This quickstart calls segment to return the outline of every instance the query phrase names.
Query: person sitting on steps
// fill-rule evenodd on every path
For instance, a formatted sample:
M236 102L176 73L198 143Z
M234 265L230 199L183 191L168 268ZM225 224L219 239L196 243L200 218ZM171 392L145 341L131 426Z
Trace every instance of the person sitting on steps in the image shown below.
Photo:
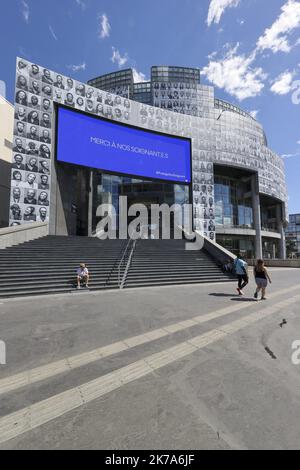
M81 287L81 281L85 287L88 288L89 276L89 272L85 264L83 263L81 263L79 268L77 270L77 289L80 289Z

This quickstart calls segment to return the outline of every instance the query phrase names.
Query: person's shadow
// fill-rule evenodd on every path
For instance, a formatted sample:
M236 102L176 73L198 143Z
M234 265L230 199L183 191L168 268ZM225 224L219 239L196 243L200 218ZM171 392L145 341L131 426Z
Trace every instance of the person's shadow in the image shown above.
M232 297L232 294L220 293L211 293L208 295L212 296L217 297Z
M229 299L233 301L250 302L257 302L257 300L255 298L243 296L235 295L237 296L233 297L233 294L221 293L211 293L208 295L216 297L227 297L232 299Z
M237 301L252 302L257 302L257 299L250 297L246 297L238 296L230 299L233 301Z

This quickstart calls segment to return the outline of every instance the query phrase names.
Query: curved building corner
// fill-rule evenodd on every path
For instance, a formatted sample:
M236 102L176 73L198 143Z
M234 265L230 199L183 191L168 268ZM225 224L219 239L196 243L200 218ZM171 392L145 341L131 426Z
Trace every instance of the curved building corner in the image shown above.
M149 207L153 204L193 203L193 225L195 229L234 253L242 252L246 257L285 258L285 242L284 229L287 218L287 194L283 160L268 147L266 135L261 125L249 114L237 106L215 97L214 87L200 84L200 70L195 68L153 65L149 82L135 83L132 69L110 73L92 80L86 84L18 58L17 62L12 177L11 188L19 188L16 201L11 194L10 209L10 225L19 225L36 221L49 222L50 233L56 235L90 235L94 233L99 219L97 209L101 203L111 203L119 214L119 196L127 196L128 204L141 203ZM58 126L61 109L67 109L70 115L80 115L85 124L92 122L116 124L131 131L159 135L165 138L191 141L191 173L188 178L179 180L146 176L137 167L128 172L95 164L90 157L91 145L74 161L71 155L58 157L58 136L61 131L72 148L72 138ZM105 142L98 139L101 144L103 154ZM75 138L82 134L79 126Z

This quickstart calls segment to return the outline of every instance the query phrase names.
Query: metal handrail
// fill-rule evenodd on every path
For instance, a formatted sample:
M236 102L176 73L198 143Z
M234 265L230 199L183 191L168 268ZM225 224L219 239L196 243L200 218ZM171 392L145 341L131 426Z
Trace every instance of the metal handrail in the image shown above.
M119 288L122 288L121 285L124 284L123 278L124 279L124 273L123 276L122 277L121 272L123 266L126 262L126 266L127 268L127 261L130 256L132 253L135 246L136 242L131 239L129 239L128 243L127 243L124 251L122 257L118 266L118 284ZM126 256L128 252L130 245L131 247L131 249L127 259ZM125 267L125 271L124 272L125 274L126 269Z
M137 241L135 240L134 240L129 254L127 262L122 279L120 286L119 285L120 289L123 289L127 276L131 263L132 259L135 249Z

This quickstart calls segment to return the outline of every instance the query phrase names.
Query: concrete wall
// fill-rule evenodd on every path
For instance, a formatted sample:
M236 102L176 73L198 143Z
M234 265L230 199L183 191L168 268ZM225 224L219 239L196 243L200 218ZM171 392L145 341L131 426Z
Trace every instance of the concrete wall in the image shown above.
M11 162L13 134L13 129L14 109L13 105L0 96L0 227L7 227L9 219L9 208L11 177Z
M49 232L49 227L48 223L34 222L27 225L11 227L0 229L0 249L3 249L26 242L32 240L46 236Z
M291 260L287 259L285 260L275 259L273 260L265 260L265 265L268 267L279 267L296 268L300 268L300 259ZM251 260L247 260L247 261L250 266L253 266L255 262L256 261Z

